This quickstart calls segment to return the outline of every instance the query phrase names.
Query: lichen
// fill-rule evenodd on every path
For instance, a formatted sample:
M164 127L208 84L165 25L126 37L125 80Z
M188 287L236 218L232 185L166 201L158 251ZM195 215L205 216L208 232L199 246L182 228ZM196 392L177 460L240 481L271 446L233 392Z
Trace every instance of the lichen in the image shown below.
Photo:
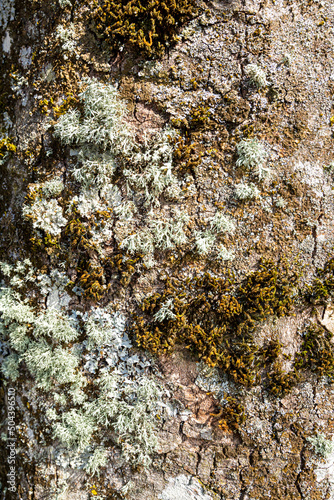
M7 28L8 22L12 21L14 19L15 13L15 4L14 0L1 0L0 3L0 27L5 30Z
M262 68L255 64L250 64L245 67L245 72L249 79L257 88L261 88L267 86L268 84L266 77L266 75Z
M14 266L2 263L1 268L8 286L2 286L0 296L0 310L1 314L0 331L1 340L10 352L0 370L7 379L14 381L21 378L24 370L34 382L35 390L41 390L48 402L48 408L45 414L52 429L53 437L57 439L73 454L79 456L95 445L95 452L90 453L85 467L89 473L95 474L100 466L105 465L106 451L97 446L98 430L106 429L113 430L117 444L122 448L124 459L131 464L149 465L157 443L155 435L156 423L155 417L160 411L158 406L162 393L155 380L147 376L144 369L148 365L138 358L129 356L130 343L125 332L125 320L120 315L96 308L84 314L74 308L66 311L49 307L45 308L37 307L38 299L50 293L52 282L61 290L68 284L59 273L48 276L49 286L38 286L38 273L29 262L19 263ZM104 366L98 367L98 361L103 354L105 360ZM23 298L25 289L32 283L28 297ZM92 380L90 374L93 364L97 376ZM86 364L82 363L86 356L91 360ZM31 272L23 274L27 267Z
M319 433L318 433L314 436L312 436L308 438L308 440L316 453L320 455L324 458L326 458L333 453L334 449L334 444L332 440L326 438L323 434Z

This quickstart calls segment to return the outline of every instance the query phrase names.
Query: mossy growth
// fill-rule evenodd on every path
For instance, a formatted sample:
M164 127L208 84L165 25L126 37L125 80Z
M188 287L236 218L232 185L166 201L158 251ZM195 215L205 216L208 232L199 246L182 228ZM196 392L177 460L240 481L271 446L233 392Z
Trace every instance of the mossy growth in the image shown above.
M226 401L226 405L222 406L217 414L211 414L214 418L218 420L218 424L221 429L225 431L231 430L234 431L238 431L240 427L246 420L245 410L241 403L236 399L231 396L224 394L224 398Z
M141 259L141 255L134 258L129 256L123 252L116 246L112 254L109 254L105 257L99 257L98 248L93 239L94 221L84 221L74 209L71 219L65 228L65 236L61 243L63 252L68 248L67 256L68 264L75 267L77 274L75 282L75 287L79 287L84 298L97 302L103 298L111 290L111 281L117 278L117 282L124 287L128 286L136 270L134 266Z
M9 137L4 137L0 142L0 161L5 159L8 155L12 153L12 154L16 152L16 146L14 145Z
M295 367L298 370L310 370L319 376L327 376L329 380L334 381L334 350L332 340L333 334L320 325L316 324L310 324L306 330L303 338L303 342L300 351L296 356Z
M209 128L214 124L213 123L211 119L212 113L209 106L201 105L200 105L191 111L190 124L191 129L196 129Z
M124 47L141 53L146 57L159 57L163 56L167 48L178 40L177 34L180 27L199 13L194 0L167 0L163 2L156 0L103 0L101 5L95 0L96 9L93 14L93 28L99 37L104 40L109 48L113 51L118 51Z
M46 98L41 99L38 103L38 108L42 114L49 115L52 111L54 119L58 119L62 115L69 111L69 109L77 107L78 103L78 99L74 95L72 92L67 92L64 100L60 105L56 105L52 96L49 100Z
M317 277L311 285L307 287L306 292L306 298L311 304L316 305L325 305L328 301L334 299L334 257L331 257L326 263L323 269L317 269Z
M195 142L191 142L190 139L180 138L175 138L174 143L173 158L175 165L177 175L181 176L189 173L196 177L197 168L200 164L202 160L203 153L200 149L199 143Z
M268 388L270 392L276 396L283 396L289 392L296 384L300 378L298 374L295 369L289 372L286 372L282 370L280 365L277 361L274 365L272 370L267 374L268 382Z
M153 295L144 300L141 307L146 316L135 316L132 331L139 346L158 354L171 352L176 345L183 345L210 366L218 366L234 381L246 386L250 386L259 381L261 367L271 364L277 359L281 346L276 340L260 348L254 342L253 335L256 325L270 316L285 316L291 312L295 301L295 287L297 283L297 275L289 270L284 261L278 265L270 261L261 261L258 270L249 274L242 283L238 283L232 274L221 277L214 277L207 273L200 277L189 278L182 282L177 279L167 279L164 292Z
M245 284L239 289L242 296L242 302L244 307L250 316L258 320L262 320L269 315L286 316L291 310L294 300L294 295L292 292L292 286L296 283L298 278L297 274L290 275L288 272L288 263L283 259L280 268L276 267L270 262L261 262L259 270L250 274L247 278Z

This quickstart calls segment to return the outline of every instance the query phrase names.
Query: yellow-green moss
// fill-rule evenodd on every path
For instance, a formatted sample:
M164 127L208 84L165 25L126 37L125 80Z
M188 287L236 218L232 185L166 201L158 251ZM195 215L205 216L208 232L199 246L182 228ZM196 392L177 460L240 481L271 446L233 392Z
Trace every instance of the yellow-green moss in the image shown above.
M5 157L8 153L15 153L16 151L16 147L11 141L9 137L4 137L0 142L0 160Z
M330 299L334 299L334 256L328 260L323 269L317 269L317 276L314 281L311 285L307 287L306 294L306 298L310 303L315 305L320 304L324 305Z
M171 352L176 345L183 345L210 366L218 366L236 382L246 386L253 385L259 378L259 367L274 362L279 354L281 346L276 340L260 349L254 342L253 334L256 324L272 315L283 316L291 312L295 301L295 285L298 277L289 271L284 262L278 265L270 261L262 261L258 270L249 274L240 285L232 274L221 278L214 277L208 274L181 282L176 279L167 279L163 294L156 293L143 301L142 310L146 316L135 316L132 330L139 346L158 354ZM170 308L165 315L160 314L168 303Z
M114 51L124 47L140 52L149 57L161 57L167 48L178 40L177 35L178 29L198 13L194 0L166 0L162 3L158 0L103 0L101 7L95 0L96 9L93 14L93 23L94 29L100 38L104 39L109 47Z
M327 376L330 380L334 380L334 348L331 340L333 336L333 334L320 325L314 324L310 324L306 330L300 352L297 354L295 362L295 368L299 370L310 370L320 376Z
M215 417L218 421L219 426L222 430L227 431L229 430L238 431L240 425L244 423L246 419L244 408L238 400L232 397L225 394L224 397L228 403L225 406L221 407L219 412L216 414L211 414L211 416Z

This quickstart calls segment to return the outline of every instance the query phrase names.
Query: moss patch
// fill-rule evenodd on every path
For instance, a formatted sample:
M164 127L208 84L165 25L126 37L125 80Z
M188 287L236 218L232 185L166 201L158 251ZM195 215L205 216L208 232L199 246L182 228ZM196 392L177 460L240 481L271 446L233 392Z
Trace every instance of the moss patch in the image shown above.
M143 0L105 0L100 7L95 1L97 8L93 15L93 21L94 29L100 38L104 39L106 43L114 52L124 46L149 57L161 57L167 48L178 40L177 34L179 27L197 15L198 11L193 0L167 0L163 2L156 0L151 1Z
M253 333L257 323L272 315L284 316L290 313L294 304L294 288L299 278L290 272L283 262L277 265L270 261L262 261L258 270L249 274L240 285L231 274L219 279L207 273L200 277L190 278L182 282L176 279L167 279L164 293L157 293L144 300L142 307L145 316L135 316L132 330L139 346L158 354L171 352L176 345L183 345L210 366L218 366L236 382L246 386L252 386L259 378L259 367L272 362L278 357L280 345L275 343L259 348L253 340Z

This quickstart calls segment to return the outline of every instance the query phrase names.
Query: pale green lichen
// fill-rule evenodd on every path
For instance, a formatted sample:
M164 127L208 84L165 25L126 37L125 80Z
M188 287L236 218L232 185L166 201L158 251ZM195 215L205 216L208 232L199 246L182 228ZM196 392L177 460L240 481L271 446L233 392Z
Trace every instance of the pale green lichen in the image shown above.
M229 217L218 211L210 222L211 229L216 232L219 233L221 232L226 233L230 233L230 234L234 233L236 226L235 227L235 222Z
M90 474L95 474L105 462L107 452L96 446L95 438L102 432L112 431L122 451L124 460L132 464L149 465L157 442L155 434L162 393L156 382L146 376L143 370L147 363L142 363L138 357L128 355L131 344L125 334L125 319L118 313L111 314L104 309L96 308L84 313L74 310L66 312L52 308L37 309L31 305L28 297L23 299L21 294L8 286L0 289L0 341L10 351L2 364L1 371L6 378L15 381L20 375L23 361L34 382L34 387L42 391L48 398L49 406L46 415L51 425L54 438L59 440L75 457L95 446L85 467ZM32 275L28 272L26 281L22 272L29 268L36 278L39 274L28 261L14 265L1 264L1 270L8 281L12 281L16 273L19 277L17 290L31 283ZM46 294L56 282L60 289L67 284L60 273L52 272ZM105 353L106 365L100 370L98 363L101 353ZM35 291L31 290L29 297L41 295L41 289L36 282ZM91 394L83 391L89 380L95 387ZM87 352L88 362L83 364L83 352ZM89 372L99 375L92 380Z
M241 200L249 200L254 198L258 198L260 196L260 192L256 186L252 183L246 184L248 183L242 182L235 186L235 191L234 193L236 197L237 198Z
M214 235L209 231L200 231L195 234L195 248L198 253L202 255L204 254L205 255L209 253L212 249L215 243L216 239L215 235Z
M217 257L219 260L226 261L230 261L234 259L235 258L235 254L232 250L228 250L225 246L221 245L218 250Z
M13 0L0 0L0 28L4 29L4 31L7 27L8 23L14 19L15 13L15 1Z
M63 227L65 227L67 220L63 215L63 210L56 200L52 199L48 201L44 199L37 199L30 205L24 206L22 210L23 216L28 219L32 219L34 228L41 229L54 236L59 236Z
M71 145L75 144L84 146L90 144L91 146L100 147L104 150L111 148L118 153L125 153L130 152L133 148L133 138L131 133L125 122L125 108L123 102L119 99L117 90L111 85L107 85L91 79L87 79L82 82L86 84L86 88L79 96L80 101L83 105L82 115L77 109L71 109L60 117L54 128L55 135L59 137L64 144Z
M237 145L237 149L238 159L236 163L237 167L244 167L256 176L257 176L259 180L263 179L267 175L268 171L264 166L263 167L267 154L263 145L256 139L247 139L240 141Z
M168 200L176 201L181 198L181 189L173 172L173 148L170 142L174 134L169 128L150 137L146 136L140 144L136 141L125 121L126 106L113 86L99 83L95 80L85 79L85 89L79 96L83 111L72 109L60 117L54 128L55 134L64 144L80 146L78 150L72 150L73 165L72 170L73 176L81 185L81 192L72 198L71 205L85 218L106 210L113 214L112 218L103 221L103 231L99 228L90 230L95 244L97 243L102 254L101 244L106 242L113 236L114 218L119 222L114 235L121 248L131 253L153 253L155 249L167 250L185 244L188 240L183 229L189 220L188 216L171 206L170 215L157 213L161 196ZM123 196L112 182L116 169L120 169L125 181L126 191ZM146 211L146 224L142 225L135 216L143 208L142 199Z
M250 64L245 67L245 73L248 77L251 82L257 86L255 87L261 88L267 86L268 84L266 77L266 75L262 68L255 64Z
M89 459L88 463L87 464L84 468L88 474L93 475L97 474L99 477L99 472L100 468L105 466L107 464L108 458L108 454L106 449L101 446L100 446L95 449L93 454Z
M170 299L161 305L161 306L158 312L153 315L155 321L162 322L166 319L174 319L177 317L176 316L173 312L174 307L173 300L174 299Z
M59 4L61 8L65 9L67 7L72 7L72 3L71 0L59 0Z
M334 444L333 440L327 439L326 438L324 434L318 433L314 436L308 437L307 439L310 443L316 453L320 455L324 458L326 458L331 455L334 451Z

